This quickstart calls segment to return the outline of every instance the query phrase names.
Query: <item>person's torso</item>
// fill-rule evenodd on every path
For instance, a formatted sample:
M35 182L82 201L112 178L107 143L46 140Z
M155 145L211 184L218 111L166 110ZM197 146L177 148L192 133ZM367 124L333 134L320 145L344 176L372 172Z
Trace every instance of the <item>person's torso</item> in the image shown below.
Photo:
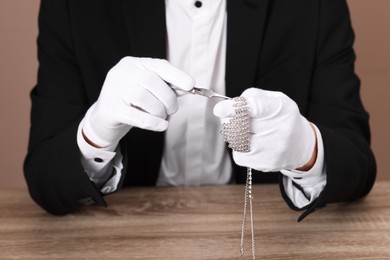
M259 1L249 0L238 1L228 0L226 16L226 54L223 58L219 57L219 61L225 60L225 65L219 65L218 69L225 68L224 76L216 73L218 80L212 77L213 72L208 63L204 68L206 72L186 71L194 75L200 87L218 87L224 84L226 88L226 94L230 96L239 96L247 87L259 87L265 89L282 91L296 101L303 115L307 115L307 104L310 97L310 87L313 77L316 49L319 1L300 0L296 1L268 0ZM107 1L102 0L88 1L69 0L69 8L74 45L90 105L97 99L106 74L123 56L167 58L176 63L167 51L169 40L167 32L167 24L165 2L161 0ZM130 185L153 185L157 182L164 145L164 134L137 129L132 129L122 142L122 148L129 158L126 183ZM211 111L215 101L202 99L203 107ZM258 178L265 180L269 179L275 181L277 177L266 175ZM222 54L224 46L220 45L215 53ZM189 60L202 63L201 56ZM214 130L215 136L205 136L205 138L221 138ZM236 178L236 182L242 182L241 178ZM208 78L208 85L202 77ZM202 48L197 49L201 51L208 48ZM191 53L197 57L199 53ZM192 40L186 39L187 44ZM198 36L199 40L206 40Z

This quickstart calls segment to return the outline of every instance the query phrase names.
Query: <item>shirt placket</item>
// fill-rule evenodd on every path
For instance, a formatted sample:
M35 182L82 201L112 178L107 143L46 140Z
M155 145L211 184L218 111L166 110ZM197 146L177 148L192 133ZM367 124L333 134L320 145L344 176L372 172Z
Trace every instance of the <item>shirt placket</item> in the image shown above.
M203 155L205 147L205 135L206 121L205 117L208 100L203 97L193 95L190 100L191 106L190 106L187 124L188 125L187 129L186 166L186 172L191 172L191 175L186 175L185 184L199 185L203 171ZM207 1L202 1L202 7L196 9L192 12L193 16L191 47L190 60L191 58L191 68L190 72L196 79L197 85L206 88L210 88L210 64L207 53L208 51L208 35L210 30L209 19L209 9L207 9Z

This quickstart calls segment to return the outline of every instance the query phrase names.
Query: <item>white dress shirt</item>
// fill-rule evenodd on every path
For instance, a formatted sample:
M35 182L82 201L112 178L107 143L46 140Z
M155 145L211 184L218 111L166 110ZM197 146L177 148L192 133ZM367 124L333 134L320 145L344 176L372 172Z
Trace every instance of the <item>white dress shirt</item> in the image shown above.
M232 163L225 144L222 137L219 133L221 128L219 118L215 117L212 112L214 106L219 100L189 94L178 97L179 110L168 118L169 126L166 132L162 160L157 185L161 186L170 185L214 185L232 183ZM226 0L166 0L167 48L167 58L172 64L185 71L194 77L198 87L209 88L221 94L225 94L225 72L227 19ZM119 148L111 147L100 149L90 146L83 138L81 132L83 120L79 127L77 140L81 153L81 161L86 172L92 181L98 185L103 193L109 193L116 190L121 175L122 163L122 155ZM318 153L317 160L313 168L309 172L289 171L282 171L284 177L283 182L287 195L298 208L302 208L312 202L319 195L326 183L326 175L322 139L320 131L316 128L318 143ZM103 162L96 162L94 158L104 158ZM294 183L299 185L303 190L297 188ZM129 164L133 163L129 157Z
M232 163L222 136L219 134L220 124L219 118L213 115L213 108L220 99L211 99L195 95L183 95L178 98L179 110L169 118L169 126L165 134L165 144L163 152L162 162L158 181L158 185L193 185L216 184L226 184L231 180ZM213 90L221 94L225 94L226 24L227 19L226 8L226 1L218 0L203 0L201 7L196 7L193 0L166 0L166 16L168 40L167 59L174 65L185 71L195 78L197 86Z

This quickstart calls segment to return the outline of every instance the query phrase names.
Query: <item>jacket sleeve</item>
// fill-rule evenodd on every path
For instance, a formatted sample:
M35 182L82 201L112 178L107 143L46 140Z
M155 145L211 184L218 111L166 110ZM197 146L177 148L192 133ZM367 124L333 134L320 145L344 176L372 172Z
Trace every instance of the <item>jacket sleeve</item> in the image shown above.
M299 221L312 212L328 203L351 201L361 198L369 193L373 185L376 174L376 164L370 145L369 117L362 104L360 97L360 81L354 72L355 53L353 49L354 37L348 8L345 0L321 0L320 3L316 60L313 80L309 99L308 112L308 119L320 129L322 135L324 147L327 178L327 184L318 198L305 208L306 212L297 220ZM285 195L283 185L280 186L285 199L291 208L297 209Z
M89 106L87 102L85 89L79 68L72 41L67 4L66 0L42 0L39 15L38 53L39 67L37 84L31 92L32 109L31 114L31 124L28 151L24 164L24 172L30 194L34 201L49 213L61 215L74 211L83 205L89 205L93 204L106 205L101 193L89 179L81 164L80 153L76 140L77 129L80 122Z

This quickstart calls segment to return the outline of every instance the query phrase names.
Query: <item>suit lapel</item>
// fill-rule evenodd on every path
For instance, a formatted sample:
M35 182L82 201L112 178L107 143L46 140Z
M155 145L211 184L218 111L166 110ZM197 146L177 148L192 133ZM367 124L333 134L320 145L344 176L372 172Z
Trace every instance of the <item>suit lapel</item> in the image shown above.
M166 58L166 31L165 8L165 0L130 0L125 2L125 6L124 11L131 51L133 56L140 57Z
M166 58L166 35L165 4L165 0L124 0L126 3L124 7L124 12L131 52L129 54L136 57ZM145 141L144 148L151 145L155 148L148 152L147 157L142 150L133 149L135 146L127 147L129 158L139 158L140 165L144 165L143 169L139 169L132 174L132 176L124 180L128 185L155 185L158 178L159 166L162 154L163 146L163 132L156 132L139 129L134 129L137 133L127 136L129 143L136 144L141 140Z
M268 6L269 0L227 0L227 13L228 17L227 26L227 40L226 63L226 92L228 96L239 96L243 90L252 86L254 82L259 58L266 20Z

